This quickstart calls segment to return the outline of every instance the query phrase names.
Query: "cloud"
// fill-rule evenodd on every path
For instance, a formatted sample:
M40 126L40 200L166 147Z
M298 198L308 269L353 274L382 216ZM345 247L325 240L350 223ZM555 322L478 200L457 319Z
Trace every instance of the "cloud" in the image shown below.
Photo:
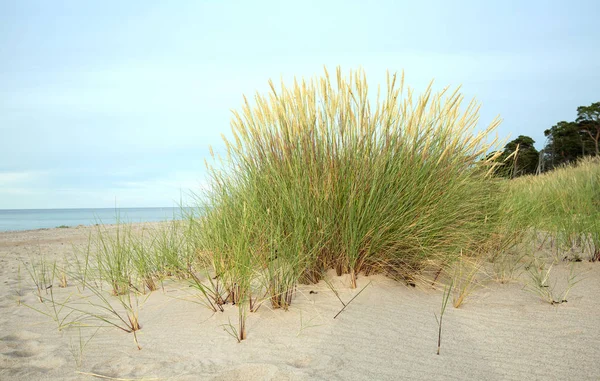
M206 186L198 172L188 171L175 171L151 178L137 181L124 181L109 174L95 174L99 178L105 179L103 184L95 182L91 184L84 178L80 179L84 182L80 183L75 179L69 179L59 172L42 176L43 172L29 171L31 172L8 172L0 173L0 209L51 208L85 208L94 207L98 208L107 207L140 207L173 206L183 203L187 205L193 202L192 193L198 193Z
M44 171L14 171L10 172L0 172L0 187L5 189L12 186L19 185L28 185L33 186L37 182L45 178L48 173Z

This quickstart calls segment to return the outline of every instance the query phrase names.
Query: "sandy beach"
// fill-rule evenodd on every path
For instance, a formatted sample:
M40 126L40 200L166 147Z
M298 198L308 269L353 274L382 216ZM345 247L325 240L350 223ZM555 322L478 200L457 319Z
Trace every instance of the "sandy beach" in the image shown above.
M560 1L294 1L4 1L0 1L0 286L0 381L301 380L343 381L382 380L547 380L600 381L600 56L600 0Z
M138 350L131 335L113 328L58 329L52 320L28 307L41 308L22 262L43 256L61 261L73 255L73 247L86 244L92 227L70 228L0 233L0 380L70 380L107 378L111 379L220 380L392 380L400 379L547 380L595 380L600 373L600 264L585 261L574 264L581 279L570 292L567 303L553 306L523 288L523 282L498 283L490 280L481 284L458 310L449 305L444 318L441 354L436 356L438 330L434 314L439 312L443 291L425 287L412 288L378 275L358 278L358 289L350 289L346 277L329 277L343 300L348 301L368 284L361 294L334 320L342 305L323 280L318 285L300 286L289 311L271 310L266 303L248 318L248 338L240 344L224 330L224 325L237 318L237 310L229 306L224 313L213 313L200 303L200 299L185 282L166 281L163 288L141 300L139 342L142 348ZM560 264L553 269L559 279L569 273L569 264ZM56 292L61 297L78 291L73 284ZM91 338L83 351L78 350L80 341Z

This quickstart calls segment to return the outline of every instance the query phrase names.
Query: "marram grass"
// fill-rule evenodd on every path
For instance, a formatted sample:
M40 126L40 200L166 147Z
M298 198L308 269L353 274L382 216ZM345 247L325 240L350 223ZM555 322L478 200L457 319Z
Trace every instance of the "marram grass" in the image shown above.
M550 233L557 240L560 251L569 255L577 261L587 257L593 261L600 260L600 160L596 158L585 158L576 163L564 166L555 170L539 176L525 176L508 182L507 193L503 202L506 210L509 206L514 210L514 214L511 218L514 224L513 230L532 228Z
M431 86L417 98L411 89L404 89L404 78L388 73L386 88L370 94L364 72L356 71L344 77L338 68L334 79L325 71L324 76L276 88L271 82L271 92L249 101L232 118L232 139L226 139L227 155L209 169L212 181L206 192L199 197L198 211L185 213L185 219L138 231L130 225L99 226L80 255L65 274L79 292L59 302L52 287L60 273L45 262L25 264L43 307L33 309L55 320L60 330L87 321L132 333L138 347L136 332L141 329L139 318L141 294L158 289L168 277L187 281L208 308L223 312L225 303L238 307L237 321L224 325L225 331L240 341L247 338L246 319L260 308L289 309L298 283L317 283L329 268L350 276L350 286L356 287L362 276L378 272L411 284L426 270L432 269L436 280L445 268L451 279L443 298L442 315L452 292L454 306L459 307L477 284L475 278L485 259L491 258L498 281L513 279L522 264L521 246L537 245L537 231L542 231L560 243L556 252L573 255L589 253L592 260L600 260L600 163L595 158L536 177L527 176L512 180L494 178L495 157L485 157L497 148L495 142L485 141L500 122L496 120L477 133L478 107L473 101L465 105L458 91L433 92ZM526 267L533 282L530 289L552 304L562 303L577 280L573 271L564 290L549 290L546 284L551 270L541 265ZM438 352L443 325L439 318ZM365 280L355 298L371 283ZM340 300L345 308L351 303Z
M497 181L490 177L492 161L485 158L487 152L495 148L495 141L485 141L500 122L496 119L484 130L477 132L479 106L473 101L465 105L461 93L447 89L435 93L430 86L418 97L404 85L404 78L388 72L386 88L371 95L363 70L351 72L345 77L338 67L333 79L326 70L322 77L298 81L278 88L270 81L270 94L256 96L253 103L246 99L242 109L233 113L232 139L225 139L227 157L220 157L220 169L209 166L212 183L201 199L204 213L198 232L206 262L216 277L231 289L235 287L241 301L252 300L252 285L260 284L273 308L288 308L297 282L317 282L325 270L333 268L340 274L350 274L351 286L356 287L358 275L380 272L396 278L411 281L430 265L445 265L462 254L475 255L490 239L498 209Z
M438 272L459 259L479 263L482 254L491 250L500 252L515 230L514 214L500 213L508 183L492 176L496 159L486 155L497 148L495 142L486 140L500 122L496 119L484 130L477 129L479 106L474 102L465 104L458 90L434 92L430 85L420 97L404 86L404 77L388 73L386 87L370 93L364 71L351 72L345 77L339 68L333 78L325 71L324 76L278 88L271 82L271 93L246 100L242 109L233 114L231 139L225 139L227 154L208 169L212 180L206 192L199 196L198 213L186 214L185 221L175 221L140 232L132 232L131 226L118 224L110 230L99 226L83 257L75 262L78 275L70 278L83 289L90 289L101 302L98 306L109 315L75 310L130 333L139 330L137 305L130 300L161 286L164 278L186 279L209 309L223 312L225 303L238 306L238 321L225 326L225 330L240 340L247 338L246 318L261 307L289 309L298 283L317 283L329 268L340 274L349 274L350 286L356 288L361 276L378 273L413 284L427 268ZM116 312L109 300L116 298L126 314ZM470 289L467 282L459 294L461 304Z

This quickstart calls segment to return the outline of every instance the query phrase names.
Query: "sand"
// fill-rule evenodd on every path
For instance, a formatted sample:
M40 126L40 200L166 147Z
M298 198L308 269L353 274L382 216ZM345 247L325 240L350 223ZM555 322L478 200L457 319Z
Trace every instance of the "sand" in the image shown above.
M164 289L152 293L141 307L139 339L142 349L138 350L131 335L111 328L102 329L92 337L81 358L77 349L80 337L77 328L58 331L55 322L23 304L41 308L25 272L21 269L21 282L18 275L19 262L44 255L61 260L72 253L73 245L84 245L92 228L74 228L0 233L0 380L63 380L96 379L94 375L123 379L216 380L354 380L441 379L506 380L600 380L600 263L583 262L574 264L582 279L572 290L566 303L554 307L524 289L521 282L500 283L489 281L473 293L459 309L448 306L444 319L441 354L437 356L437 326L434 314L439 312L443 291L425 287L411 288L380 276L360 277L357 290L349 290L347 278L331 277L342 299L348 301L367 284L367 288L334 320L342 305L324 282L311 286L300 286L290 311L270 310L266 304L248 318L248 339L238 344L222 327L230 320L237 321L237 310L229 305L224 313L213 313L201 304L191 288L180 282L167 282ZM569 264L559 264L553 271L557 277L567 277ZM81 329L81 337L85 340L94 333L94 328ZM77 290L74 285L56 292L62 296Z

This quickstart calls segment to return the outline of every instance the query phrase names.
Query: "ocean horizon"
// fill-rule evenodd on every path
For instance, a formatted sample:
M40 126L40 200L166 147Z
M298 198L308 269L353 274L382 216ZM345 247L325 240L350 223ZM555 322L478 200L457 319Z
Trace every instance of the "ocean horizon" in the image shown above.
M147 207L145 208L80 208L58 209L0 209L0 232L32 230L48 228L84 226L97 224L134 223L176 220L182 218L182 207ZM183 208L185 212L191 208Z

